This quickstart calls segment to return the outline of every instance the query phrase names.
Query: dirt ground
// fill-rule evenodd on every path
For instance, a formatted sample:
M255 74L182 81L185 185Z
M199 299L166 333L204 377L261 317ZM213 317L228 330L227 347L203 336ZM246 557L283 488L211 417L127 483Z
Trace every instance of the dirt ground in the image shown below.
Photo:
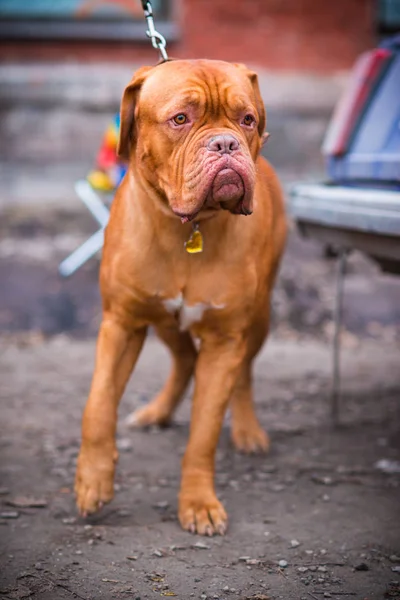
M226 537L203 538L180 531L176 516L180 463L187 439L190 409L189 393L171 429L132 432L123 422L132 409L148 401L161 386L168 371L169 357L159 342L150 336L121 406L118 435L120 453L114 501L99 514L85 521L76 515L72 486L79 441L80 418L91 377L99 309L95 260L68 282L60 282L54 273L57 263L92 227L83 217L75 237L73 217L50 220L42 226L27 216L1 222L0 277L3 283L0 298L0 347L1 449L0 530L1 548L0 599L62 600L147 599L174 596L183 599L255 600L366 599L400 598L400 466L399 281L379 275L374 266L356 255L350 262L346 286L347 299L343 340L342 426L334 430L328 421L331 372L329 339L335 263L323 260L320 250L292 234L274 301L275 323L273 334L258 359L255 372L255 393L261 422L271 435L272 447L268 456L243 456L234 452L229 441L229 417L223 430L217 456L217 490L229 513L229 529Z

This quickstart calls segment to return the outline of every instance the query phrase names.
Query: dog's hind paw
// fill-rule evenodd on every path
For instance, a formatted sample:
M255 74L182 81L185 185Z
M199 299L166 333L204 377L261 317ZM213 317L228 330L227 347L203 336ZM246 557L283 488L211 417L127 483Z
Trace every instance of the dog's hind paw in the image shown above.
M166 427L170 421L170 414L168 414L158 406L156 402L151 402L142 408L139 408L128 416L125 421L126 425L133 428L141 428L150 427L154 425L161 427Z
M264 453L269 450L270 442L268 434L264 431L258 423L256 423L250 427L248 423L246 424L243 423L239 425L233 425L231 435L232 441L235 447L239 452L248 453Z

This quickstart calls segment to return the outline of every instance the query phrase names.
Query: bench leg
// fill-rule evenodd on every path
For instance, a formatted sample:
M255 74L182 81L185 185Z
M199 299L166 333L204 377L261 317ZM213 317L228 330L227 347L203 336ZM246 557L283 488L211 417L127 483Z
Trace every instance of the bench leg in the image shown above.
M103 228L105 228L109 219L109 211L87 180L78 180L75 185L75 190L78 196L101 226Z
M71 275L90 258L97 252L102 249L104 241L104 229L102 228L95 233L65 259L59 264L59 272L63 277L67 277Z
M336 291L334 315L334 329L332 353L333 369L333 375L331 399L331 420L333 425L336 426L339 424L340 412L340 336L343 308L343 288L346 265L346 250L341 249L339 256L336 286Z

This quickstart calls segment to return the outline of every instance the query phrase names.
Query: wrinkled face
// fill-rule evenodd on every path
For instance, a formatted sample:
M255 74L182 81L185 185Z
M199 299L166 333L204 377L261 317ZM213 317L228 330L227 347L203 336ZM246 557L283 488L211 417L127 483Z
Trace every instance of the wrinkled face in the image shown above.
M184 222L194 219L202 211L229 210L233 213L247 215L252 213L252 200L255 182L255 161L261 146L261 138L265 125L265 113L258 89L256 75L240 65L205 60L201 61L173 61L140 70L125 91L121 111L121 133L119 149L120 155L130 159L132 166Z

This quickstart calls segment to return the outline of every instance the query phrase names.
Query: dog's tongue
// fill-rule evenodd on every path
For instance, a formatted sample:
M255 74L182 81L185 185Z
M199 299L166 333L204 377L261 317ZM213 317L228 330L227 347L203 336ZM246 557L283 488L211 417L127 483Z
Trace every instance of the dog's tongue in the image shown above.
M242 197L244 192L243 181L238 173L231 169L227 168L220 171L216 176L213 182L212 191L213 199L219 202L234 200L237 200Z

